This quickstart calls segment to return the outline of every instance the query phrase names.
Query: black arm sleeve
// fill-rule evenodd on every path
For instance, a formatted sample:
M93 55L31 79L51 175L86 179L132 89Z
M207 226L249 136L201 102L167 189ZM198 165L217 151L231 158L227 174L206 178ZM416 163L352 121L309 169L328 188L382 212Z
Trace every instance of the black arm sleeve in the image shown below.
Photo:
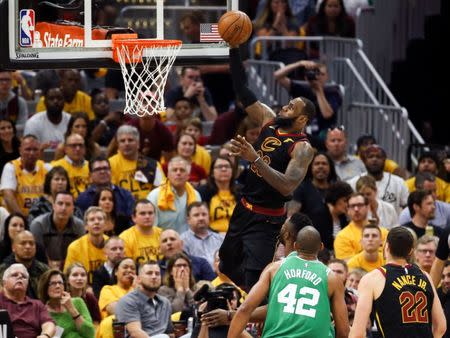
M437 246L436 257L441 260L445 261L448 259L449 255L449 242L450 230L448 229L447 229L443 231L439 237L438 248Z
M246 74L245 70L241 61L240 55L239 48L231 48L230 51L230 63L231 75L235 92L238 100L240 100L244 107L247 107L258 101L255 95L247 86L247 81Z

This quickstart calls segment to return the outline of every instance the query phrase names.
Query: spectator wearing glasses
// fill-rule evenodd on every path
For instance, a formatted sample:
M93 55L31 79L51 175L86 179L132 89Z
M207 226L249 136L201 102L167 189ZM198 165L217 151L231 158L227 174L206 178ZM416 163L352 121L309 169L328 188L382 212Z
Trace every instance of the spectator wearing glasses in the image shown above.
M224 234L228 230L229 220L238 200L238 195L234 174L233 165L230 159L225 156L218 156L212 163L211 168L211 172L208 178L208 183L199 187L198 190L203 201L205 201L208 205L210 217L210 226L213 230Z
M330 156L334 163L336 172L338 176L341 180L346 181L354 177L365 173L366 169L363 162L355 156L348 154L348 140L346 135L344 126L338 126L329 128L326 135L325 144L327 150L327 154Z
M113 191L115 200L117 204L116 212L131 217L134 205L134 199L129 191L112 184L111 177L111 169L110 164L107 158L103 156L100 156L90 161L89 167L91 183L84 192L79 195L76 201L76 205L84 212L93 204L98 189L102 187L110 187Z
M430 274L432 265L436 257L437 241L436 237L427 235L422 235L418 240L415 248L414 255L416 264L423 270Z
M85 157L88 161L91 159L100 155L101 150L99 145L92 139L91 132L90 122L89 118L86 113L82 112L78 112L72 114L68 124L67 130L65 134L65 138L67 141L67 137L72 134L79 134L85 141ZM61 142L56 149L54 159L57 160L63 158L66 153L65 144Z
M24 338L46 338L53 337L56 331L55 322L50 316L45 306L41 301L32 299L26 296L29 279L29 275L24 265L20 264L14 264L4 271L2 279L3 290L0 293L0 308L6 310L10 316L14 333L17 337Z
M301 60L281 68L274 73L275 77L280 84L289 91L291 97L297 97L302 96L307 98L315 104L316 108L316 116L311 123L310 128L312 135L318 136L324 141L327 129L336 124L337 119L336 115L342 104L342 99L341 95L336 87L325 86L328 80L328 71L325 64L306 60ZM287 75L297 69L303 70L303 79L307 83L302 83L292 79Z
M166 272L164 276L164 285L158 290L158 294L167 297L170 301L172 305L172 311L173 313L185 310L188 311L194 303L192 288L193 289L195 282L192 270L192 264L188 256L183 253L176 254L168 260Z
M76 198L81 192L85 191L89 183L89 168L88 161L85 160L86 149L85 144L85 139L79 134L74 133L70 135L66 136L64 144L64 153L66 154L62 159L52 162L53 167L59 166L63 167L68 173L72 195Z
M348 260L363 250L361 243L364 225L369 224L368 215L369 206L367 198L361 193L353 193L348 200L348 214L351 220L349 224L337 234L334 244L335 256L339 259ZM388 231L384 228L380 227L381 231L381 237L384 244Z

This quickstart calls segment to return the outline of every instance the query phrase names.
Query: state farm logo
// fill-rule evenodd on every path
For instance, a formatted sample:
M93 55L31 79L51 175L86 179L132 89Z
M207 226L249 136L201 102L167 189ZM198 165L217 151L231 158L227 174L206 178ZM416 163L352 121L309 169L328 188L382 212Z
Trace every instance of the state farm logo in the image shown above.
M40 34L35 34L35 38L34 45L35 48L41 48L62 47L84 47L84 39L80 39L75 37L68 33L60 33L44 32L42 40Z

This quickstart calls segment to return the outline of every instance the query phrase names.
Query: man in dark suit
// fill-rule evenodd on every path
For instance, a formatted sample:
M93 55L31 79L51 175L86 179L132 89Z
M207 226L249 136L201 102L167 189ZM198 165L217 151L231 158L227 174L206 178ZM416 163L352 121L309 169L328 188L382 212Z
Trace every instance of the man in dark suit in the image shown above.
M104 247L104 251L107 259L105 263L101 265L98 269L93 272L93 285L92 285L95 296L98 298L101 290L103 286L108 285L113 285L113 270L116 263L125 257L125 251L124 242L120 237L113 236L107 240Z

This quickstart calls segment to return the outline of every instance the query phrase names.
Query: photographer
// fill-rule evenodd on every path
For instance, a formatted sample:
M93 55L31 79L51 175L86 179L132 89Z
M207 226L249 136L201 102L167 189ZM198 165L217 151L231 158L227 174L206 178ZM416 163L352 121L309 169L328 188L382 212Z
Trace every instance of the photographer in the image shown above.
M199 306L196 326L191 336L191 337L208 338L221 338L227 336L228 328L232 318L240 305L240 301L242 296L239 290L234 285L227 283L223 283L211 291L207 285L205 285L196 292L194 299L201 302ZM244 331L241 337L251 337L251 335Z
M287 89L291 97L295 97L302 96L307 98L315 104L316 108L316 116L310 125L311 129L310 133L324 140L328 128L336 124L337 119L336 114L342 104L342 98L337 87L326 86L328 79L328 72L325 64L305 60L301 60L281 68L274 72L274 76L281 86ZM308 83L301 83L301 81L294 80L288 76L290 73L299 68L301 75L299 78L306 81Z

